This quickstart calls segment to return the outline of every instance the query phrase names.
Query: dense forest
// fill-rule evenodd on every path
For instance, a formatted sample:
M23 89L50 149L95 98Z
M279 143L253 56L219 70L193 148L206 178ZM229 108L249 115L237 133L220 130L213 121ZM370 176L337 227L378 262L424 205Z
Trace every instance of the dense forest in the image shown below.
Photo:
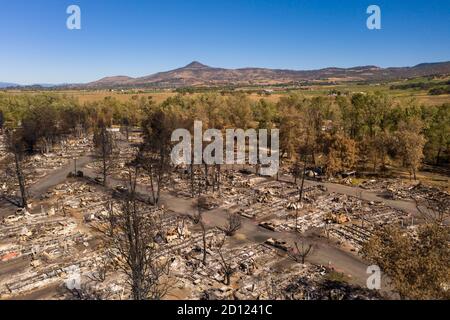
M282 96L276 104L263 99L255 102L243 93L223 95L214 93L194 95L177 95L157 104L150 98L134 96L127 103L108 97L101 101L81 104L71 96L43 94L0 94L0 129L5 133L10 127L15 133L15 141L19 142L25 154L51 151L52 145L68 135L79 135L93 132L98 125L120 126L124 131L136 126L155 131L155 125L162 126L166 129L186 128L192 130L194 120L203 120L203 128L214 128L222 130L230 128L280 129L280 148L283 163L287 165L302 161L311 166L321 167L328 176L354 169L383 172L391 165L400 166L408 170L413 178L423 163L440 166L448 166L450 158L450 104L431 106L421 106L412 100L407 103L400 102L383 93L357 94L348 96L306 98L296 94Z

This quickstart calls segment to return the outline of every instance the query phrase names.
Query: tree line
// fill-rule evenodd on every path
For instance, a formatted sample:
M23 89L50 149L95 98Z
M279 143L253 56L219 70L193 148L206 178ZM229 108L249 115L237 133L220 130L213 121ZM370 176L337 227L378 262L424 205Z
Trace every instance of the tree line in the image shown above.
M406 102L397 101L382 93L358 93L348 97L317 97L309 99L297 94L285 95L276 104L263 99L255 102L242 92L224 96L211 93L193 96L178 95L167 99L160 104L154 103L152 99L135 96L128 102L121 102L114 98L108 97L100 101L81 104L73 97L65 95L47 94L0 94L0 129L7 128L19 129L26 151L32 153L36 151L50 152L53 144L64 136L92 132L100 121L107 126L116 125L125 129L134 126L145 127L151 117L163 115L174 118L172 126L192 128L194 120L202 120L204 128L239 128L244 129L255 128L264 129L279 128L281 136L281 149L284 159L295 159L300 147L306 150L314 165L322 165L331 172L341 169L355 168L359 164L371 165L374 170L383 170L388 161L397 161L406 168L416 170L424 160L428 164L447 165L450 159L449 142L450 105L422 106L413 100Z
M209 93L190 96L180 95L173 96L158 104L149 97L133 96L128 102L122 102L112 97L108 97L100 101L80 103L72 96L42 93L38 94L0 94L0 130L8 136L8 149L19 163L24 156L38 152L51 152L54 144L67 137L94 133L95 141L106 140L103 127L120 126L126 135L132 127L140 127L144 133L145 142L140 151L147 161L143 166L154 173L157 167L162 168L168 163L171 144L170 139L172 131L178 128L193 130L194 120L202 120L204 129L211 128L222 130L229 128L251 129L267 129L278 128L280 132L280 149L282 163L291 168L291 172L296 178L302 174L300 168L314 167L330 177L347 171L356 170L382 173L388 170L389 165L400 166L408 170L413 178L423 163L447 167L450 159L450 104L423 107L413 100L406 102L398 101L383 93L359 93L348 96L306 98L298 94L292 94L281 97L276 103L262 99L255 101L242 92L226 95ZM161 175L156 174L156 179L162 179Z

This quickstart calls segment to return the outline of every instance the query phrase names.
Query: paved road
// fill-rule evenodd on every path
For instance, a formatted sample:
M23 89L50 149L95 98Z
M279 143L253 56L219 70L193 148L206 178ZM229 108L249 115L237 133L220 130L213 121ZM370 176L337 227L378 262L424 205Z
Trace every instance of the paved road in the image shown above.
M412 214L419 214L415 204L413 201L396 200L391 200L383 198L377 192L365 190L361 188L326 182L320 182L309 180L305 180L305 186L323 185L331 192L353 196L361 197L363 200L370 201L383 201L386 205L396 209L403 210ZM46 192L52 187L65 181L68 174L74 170L74 165L72 160L70 163L54 171L43 178L33 185L29 190L30 195L35 198L40 196ZM92 155L86 155L77 159L77 168L89 173L91 176L94 174L91 170L87 172L85 166L93 161L94 159ZM293 182L293 178L286 175L282 175L279 180L286 182ZM124 145L126 142L122 142Z
M37 198L44 194L53 187L65 181L69 173L74 172L74 160L62 167L55 170L38 181L29 188L28 193L31 198ZM88 164L94 160L91 155L86 155L77 159L77 170L84 168L84 166Z
M345 185L327 182L321 182L310 180L305 180L305 187L321 185L325 186L330 193L344 194L350 196L359 197L363 200L368 201L382 201L385 205L395 209L399 209L414 215L418 215L420 214L416 207L415 201L399 200L393 200L387 199L381 196L378 192L366 190L358 187L347 186ZM286 175L280 175L279 180L284 182L293 183L295 179L290 176Z
M329 183L322 183L308 180L304 182L306 186L318 185L321 184L325 186L328 190L330 192L341 194L345 194L349 196L354 196L359 197L360 195L362 199L368 201L382 201L385 205L395 209L403 210L412 214L419 214L415 204L413 201L393 200L386 199L380 196L377 192L369 191L362 189L358 187L354 187L337 184Z
M54 170L45 176L29 187L27 191L30 199L36 199L44 194L53 187L65 181L69 173L74 171L74 165L73 160L60 168ZM9 215L18 208L9 202L5 201L0 201L0 218ZM84 166L93 161L93 157L90 155L86 155L77 159L77 170L84 167Z

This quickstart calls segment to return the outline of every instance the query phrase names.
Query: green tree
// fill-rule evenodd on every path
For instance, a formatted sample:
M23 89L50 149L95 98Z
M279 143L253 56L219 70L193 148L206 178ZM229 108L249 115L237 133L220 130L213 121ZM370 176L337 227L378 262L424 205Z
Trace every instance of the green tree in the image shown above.
M426 130L426 136L428 141L426 146L427 154L428 158L434 157L434 163L438 165L442 164L444 161L449 162L450 154L450 104L448 103L438 107L434 115L430 119L430 124L428 130Z
M396 133L397 147L397 151L402 161L404 167L407 167L410 171L415 180L417 179L416 174L421 164L424 157L423 151L426 140L421 132L423 125L421 121L417 119L413 119L408 122L400 122L398 130Z
M328 176L332 176L340 172L348 170L354 169L356 162L357 157L356 153L356 145L355 141L341 133L336 133L332 134L326 133L323 137L325 161L324 166L325 166L325 170Z

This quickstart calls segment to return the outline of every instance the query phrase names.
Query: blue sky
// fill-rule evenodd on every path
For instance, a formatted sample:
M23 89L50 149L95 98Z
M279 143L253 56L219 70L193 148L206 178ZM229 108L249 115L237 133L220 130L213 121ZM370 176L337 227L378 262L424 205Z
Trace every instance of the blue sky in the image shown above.
M346 67L361 65L396 66L408 66L420 63L450 60L450 0L409 1L397 0L229 0L127 0L0 0L0 81L28 84L35 83L65 83L86 82L113 75L142 76L183 66L194 60L213 66L231 68L254 66L259 67L297 69L313 69L331 66ZM382 30L371 31L366 28L366 8L372 4L380 5L382 12ZM82 30L68 30L66 26L66 8L72 4L80 5L82 13Z

